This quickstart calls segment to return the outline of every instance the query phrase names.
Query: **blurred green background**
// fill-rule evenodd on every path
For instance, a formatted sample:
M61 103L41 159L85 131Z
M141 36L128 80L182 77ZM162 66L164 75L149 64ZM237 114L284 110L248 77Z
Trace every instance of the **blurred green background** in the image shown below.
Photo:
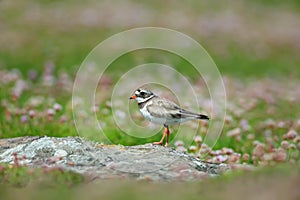
M45 63L51 60L56 66L56 70L62 69L74 74L85 57L99 42L112 35L131 28L147 26L158 26L177 30L191 36L204 46L216 63L222 74L235 76L244 78L250 76L285 76L300 77L300 58L299 54L300 46L300 30L299 17L300 3L296 0L281 1L277 0L261 1L257 0L253 1L198 1L190 0L183 2L169 0L165 1L100 1L90 0L82 2L81 1L19 0L10 1L4 0L0 2L0 67L5 68L18 68L24 73L33 68L41 72ZM133 64L128 60L128 65Z

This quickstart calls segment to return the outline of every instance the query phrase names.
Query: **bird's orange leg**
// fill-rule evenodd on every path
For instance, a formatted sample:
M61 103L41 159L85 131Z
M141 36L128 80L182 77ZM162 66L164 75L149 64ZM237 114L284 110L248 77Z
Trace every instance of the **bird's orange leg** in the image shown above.
M169 130L166 126L162 137L160 141L158 142L153 142L153 145L162 145L163 143L163 141L166 135L167 135L167 139L168 141Z
M166 134L166 140L165 147L168 147L168 144L170 132L168 126L165 128Z

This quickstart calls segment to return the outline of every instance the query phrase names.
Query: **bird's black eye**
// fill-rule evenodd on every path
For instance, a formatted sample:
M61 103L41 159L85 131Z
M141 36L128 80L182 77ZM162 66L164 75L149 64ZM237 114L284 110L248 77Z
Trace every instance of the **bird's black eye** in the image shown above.
M144 96L146 93L142 91L141 93L140 91L140 95Z

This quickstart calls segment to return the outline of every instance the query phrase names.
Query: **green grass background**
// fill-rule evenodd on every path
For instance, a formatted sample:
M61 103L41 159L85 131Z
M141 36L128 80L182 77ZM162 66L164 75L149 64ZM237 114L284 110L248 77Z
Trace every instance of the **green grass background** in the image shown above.
M131 28L147 26L160 26L177 30L189 35L201 43L213 58L222 74L240 77L259 76L292 76L299 77L300 72L298 51L289 44L297 42L297 38L286 38L290 43L279 42L267 35L250 42L248 46L241 43L241 39L234 32L235 27L231 28L230 26L239 23L229 19L225 21L229 27L229 31L215 29L207 34L205 25L203 30L197 30L197 20L207 18L209 22L217 16L227 12L242 19L241 28L237 26L237 31L243 27L246 35L253 31L262 32L264 23L275 27L281 25L270 18L276 14L284 16L293 13L296 18L300 7L298 1L241 1L237 3L233 0L226 3L203 1L189 1L182 3L171 1L167 5L159 1L144 2L130 1L126 4L121 1L116 1L111 4L103 2L97 2L90 0L84 2L76 1L29 1L17 0L12 3L5 1L1 2L2 36L0 54L2 68L17 68L25 73L30 69L35 69L42 73L44 63L49 60L55 63L57 71L64 70L74 74L85 57L94 47L109 36ZM105 23L115 15L132 15L132 12L137 12L139 7L152 13L156 17L144 19L150 23L139 22L133 23L129 21L116 21L116 25ZM108 14L98 23L87 25L83 23L80 16L87 10L95 7L95 12ZM172 12L186 15L188 25L180 27L175 22L181 18L164 20ZM258 44L265 40L269 52L265 55L252 49ZM218 49L225 45L225 52L220 53ZM131 67L130 57L126 64ZM160 23L157 18L163 18ZM287 34L281 37L291 37ZM128 10L123 10L128 6Z

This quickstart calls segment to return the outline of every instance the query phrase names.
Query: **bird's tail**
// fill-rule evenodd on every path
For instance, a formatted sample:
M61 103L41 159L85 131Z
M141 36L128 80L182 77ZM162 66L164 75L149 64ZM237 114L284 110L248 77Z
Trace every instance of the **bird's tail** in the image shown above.
M198 114L197 117L197 119L209 120L210 118L207 116L202 114Z
M181 111L180 109L180 114L184 117L192 117L198 119L209 120L209 117L206 115L196 113L182 109Z

